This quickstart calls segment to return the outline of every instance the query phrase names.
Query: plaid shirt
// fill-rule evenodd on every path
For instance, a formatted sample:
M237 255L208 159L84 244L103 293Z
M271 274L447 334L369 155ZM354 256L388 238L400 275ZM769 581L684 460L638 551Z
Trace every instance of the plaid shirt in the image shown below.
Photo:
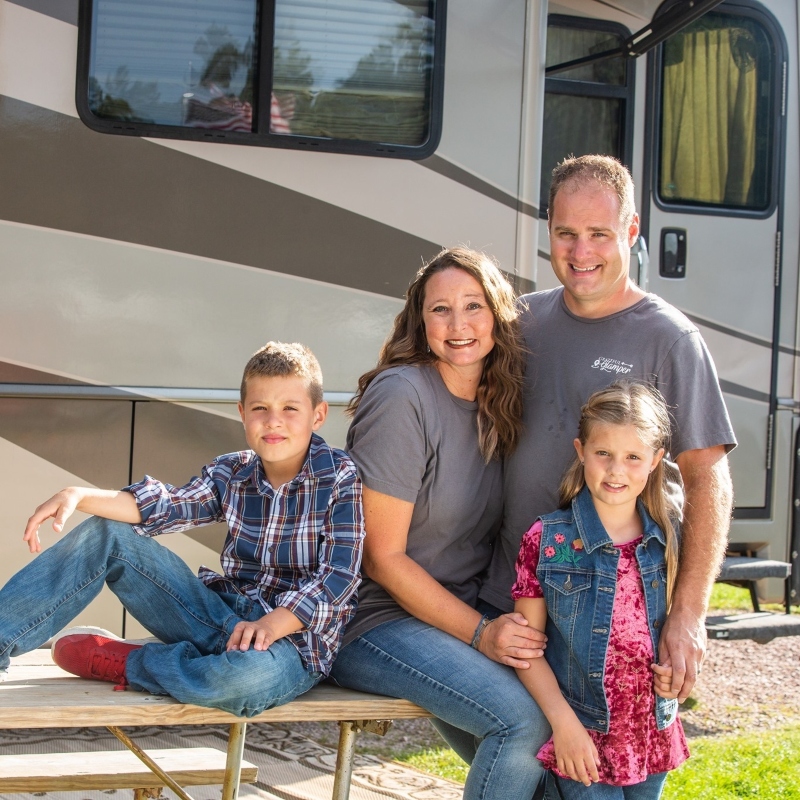
M290 610L306 628L287 637L297 649L307 670L328 673L341 642L344 628L355 612L364 531L360 484L354 464L344 452L329 447L320 436L313 433L308 457L295 479L274 490L267 480L260 459L250 450L220 456L202 469L202 474L180 489L147 477L127 488L134 496L142 516L142 523L133 527L139 535L150 536L184 530L216 522L226 521L229 529L220 558L223 576L204 566L200 568L199 578L216 591L242 593L261 604L266 613L279 606Z

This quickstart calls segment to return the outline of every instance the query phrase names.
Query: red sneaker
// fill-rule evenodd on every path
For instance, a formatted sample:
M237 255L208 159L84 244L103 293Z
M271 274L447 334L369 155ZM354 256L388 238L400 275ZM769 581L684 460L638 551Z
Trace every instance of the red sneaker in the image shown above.
M94 634L76 634L65 636L57 640L53 646L52 655L54 661L60 668L79 677L116 683L119 688L124 689L127 685L125 674L125 667L128 654L142 646Z

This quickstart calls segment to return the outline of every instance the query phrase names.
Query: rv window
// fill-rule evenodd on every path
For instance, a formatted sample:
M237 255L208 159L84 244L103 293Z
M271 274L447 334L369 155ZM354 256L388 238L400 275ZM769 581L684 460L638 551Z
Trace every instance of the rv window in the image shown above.
M696 205L756 211L768 209L771 201L771 147L775 110L774 69L770 38L762 25L751 17L711 12L662 44L661 71L660 158L658 187L659 201L668 204Z
M619 57L579 66L545 80L545 90L540 195L540 215L546 217L550 181L553 168L566 156L599 153L615 156L626 163L630 162L633 85L633 72L627 59ZM550 66L619 46L630 33L623 26L598 20L557 15L551 15L548 20L546 65Z
M88 126L104 132L195 139L422 158L432 153L439 139L444 0L373 0L368 4L352 0L93 0L81 5L78 83L79 113Z

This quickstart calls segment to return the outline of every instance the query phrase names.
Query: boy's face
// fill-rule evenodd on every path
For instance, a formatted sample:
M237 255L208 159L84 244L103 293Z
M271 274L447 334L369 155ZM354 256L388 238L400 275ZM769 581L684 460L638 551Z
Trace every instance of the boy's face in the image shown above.
M301 469L306 457L312 433L320 428L325 420L328 408L327 403L322 402L315 407L310 399L307 382L300 377L292 375L267 377L258 376L248 379L244 403L239 403L239 412L244 425L247 444L260 458L268 480L274 488L293 479Z

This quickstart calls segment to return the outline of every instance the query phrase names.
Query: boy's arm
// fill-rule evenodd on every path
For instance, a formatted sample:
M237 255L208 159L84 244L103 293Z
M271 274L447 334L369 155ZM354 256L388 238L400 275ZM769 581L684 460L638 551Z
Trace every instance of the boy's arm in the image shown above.
M61 533L66 521L75 510L109 519L133 524L141 522L142 517L135 499L130 493L123 491L104 490L86 487L69 487L62 490L39 506L28 520L23 537L32 553L42 551L38 533L40 525L50 518L54 520L52 526L55 533Z
M349 613L360 582L360 568L364 536L363 513L361 498L361 484L352 461L346 461L339 466L337 479L324 520L317 533L321 539L318 550L316 567L312 575L294 589L278 595L271 604L291 612L301 623L301 629L321 633L340 623L344 615Z
M547 718L553 730L553 738L558 767L562 773L587 786L599 780L597 768L599 761L598 754L592 739L563 696L554 674L546 658L532 659L528 668L516 670L519 678ZM527 597L516 600L515 611L523 614L531 627L544 631L546 623L546 607L544 599Z
M227 487L235 469L243 463L237 453L219 457L203 468L199 477L194 477L184 486L176 487L157 480L147 475L139 482L127 487L124 491L131 494L141 514L141 522L136 527L136 532L145 536L153 536L165 533L178 532L224 520L219 486Z

